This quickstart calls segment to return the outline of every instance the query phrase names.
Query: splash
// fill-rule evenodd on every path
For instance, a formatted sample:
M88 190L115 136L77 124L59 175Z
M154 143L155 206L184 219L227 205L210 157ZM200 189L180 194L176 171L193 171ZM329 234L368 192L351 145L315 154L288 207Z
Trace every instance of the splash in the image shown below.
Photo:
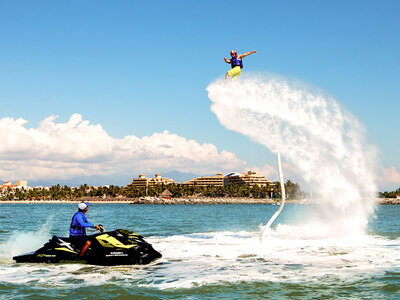
M14 231L11 235L9 239L5 243L0 245L0 257L10 259L14 256L36 250L42 246L46 240L50 238L50 232L52 220L52 217L49 217L46 221L38 230L34 231Z
M304 222L316 235L329 236L359 235L364 233L370 215L374 210L375 196L377 189L374 176L375 164L375 149L365 142L365 129L353 115L340 106L338 102L316 90L298 82L294 83L276 76L267 78L253 76L234 83L217 80L207 87L208 95L212 103L211 109L225 128L244 134L274 152L278 152L295 168L297 172L312 189L313 193L318 195L319 209Z

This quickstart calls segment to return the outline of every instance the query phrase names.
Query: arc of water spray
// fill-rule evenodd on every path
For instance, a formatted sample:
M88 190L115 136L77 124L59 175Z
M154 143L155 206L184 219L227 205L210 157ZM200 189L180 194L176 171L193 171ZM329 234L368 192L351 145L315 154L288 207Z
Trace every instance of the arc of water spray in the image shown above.
M263 229L261 236L261 244L267 231L278 216L282 210L284 206L285 202L286 195L285 194L285 189L283 179L280 154L281 153L277 152L277 161L278 167L279 177L281 188L281 195L282 197L280 206L278 209L269 220L268 222Z
M376 200L376 191L377 149L366 141L365 127L349 112L343 108L335 99L306 84L272 75L266 78L256 75L237 82L237 88L225 85L223 81L215 81L207 87L208 95L212 103L211 109L216 115L220 123L228 129L245 135L276 153L281 152L296 168L316 191L323 195L320 200L322 212L314 211L312 223L317 222L324 226L311 234L326 236L348 236L365 234L370 215L374 212ZM276 216L275 214L266 226L264 221L258 236L264 238L271 234L268 230ZM333 176L326 176L326 174L336 174ZM281 179L281 187L285 186ZM285 199L283 194L282 204Z

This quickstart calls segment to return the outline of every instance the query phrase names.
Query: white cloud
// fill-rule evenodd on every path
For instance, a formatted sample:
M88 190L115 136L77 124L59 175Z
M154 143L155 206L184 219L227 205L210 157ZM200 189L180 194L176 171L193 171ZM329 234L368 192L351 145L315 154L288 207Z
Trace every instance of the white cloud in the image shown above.
M99 124L94 125L85 120L78 114L73 114L66 123L56 123L57 116L51 116L43 120L37 128L26 128L27 121L21 118L17 119L7 118L0 119L0 179L21 179L36 180L54 178L64 179L79 176L126 174L130 176L135 176L140 172L150 173L175 170L200 174L212 174L218 171L222 172L245 168L246 163L237 158L235 154L227 151L220 151L212 144L206 143L200 144L194 140L190 140L167 131L140 138L133 135L117 138L111 137Z
M383 176L381 179L381 183L386 184L400 184L400 174L394 166L392 166L388 168L383 170Z

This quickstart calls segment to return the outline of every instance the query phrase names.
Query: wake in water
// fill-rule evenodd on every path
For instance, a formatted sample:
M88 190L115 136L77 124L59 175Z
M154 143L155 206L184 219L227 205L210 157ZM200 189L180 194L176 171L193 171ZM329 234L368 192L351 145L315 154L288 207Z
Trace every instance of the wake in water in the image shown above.
M24 231L14 231L11 235L9 239L4 243L0 244L0 259L2 260L6 259L10 261L13 256L28 252L33 251L42 246L44 241L50 238L50 231L52 227L53 217L49 217L43 225L36 231L32 231L28 230Z
M246 231L232 232L228 231L199 233L150 238L151 243L157 244L165 258L150 265L118 266L108 267L73 264L20 264L18 268L0 265L0 281L9 284L36 284L59 288L66 287L70 289L87 286L115 285L122 289L135 287L163 289L189 289L205 285L223 285L227 283L240 284L246 282L295 282L309 284L314 283L337 286L341 282L347 285L370 280L375 276L383 276L387 270L398 268L399 260L396 256L400 248L399 243L369 236L341 238L307 239L301 235L301 229L279 224L268 238L268 247L259 247L259 233Z
M319 209L312 217L304 222L318 236L343 236L363 234L370 215L374 209L377 188L374 175L376 158L374 149L366 144L365 137L365 130L353 115L340 106L335 100L309 88L305 84L293 83L278 77L248 77L234 83L218 80L207 87L208 95L212 103L211 109L217 116L221 124L227 128L245 135L274 152L278 152L296 169L298 173L312 188L313 193L318 195Z

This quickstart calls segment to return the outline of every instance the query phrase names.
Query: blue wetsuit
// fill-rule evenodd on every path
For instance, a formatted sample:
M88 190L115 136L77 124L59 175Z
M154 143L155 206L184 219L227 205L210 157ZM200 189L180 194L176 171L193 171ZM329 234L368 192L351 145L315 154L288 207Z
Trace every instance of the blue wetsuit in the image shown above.
M70 228L70 237L85 237L86 235L86 227L89 227L94 228L94 224L90 223L87 219L84 213L80 211L77 211L72 218Z

